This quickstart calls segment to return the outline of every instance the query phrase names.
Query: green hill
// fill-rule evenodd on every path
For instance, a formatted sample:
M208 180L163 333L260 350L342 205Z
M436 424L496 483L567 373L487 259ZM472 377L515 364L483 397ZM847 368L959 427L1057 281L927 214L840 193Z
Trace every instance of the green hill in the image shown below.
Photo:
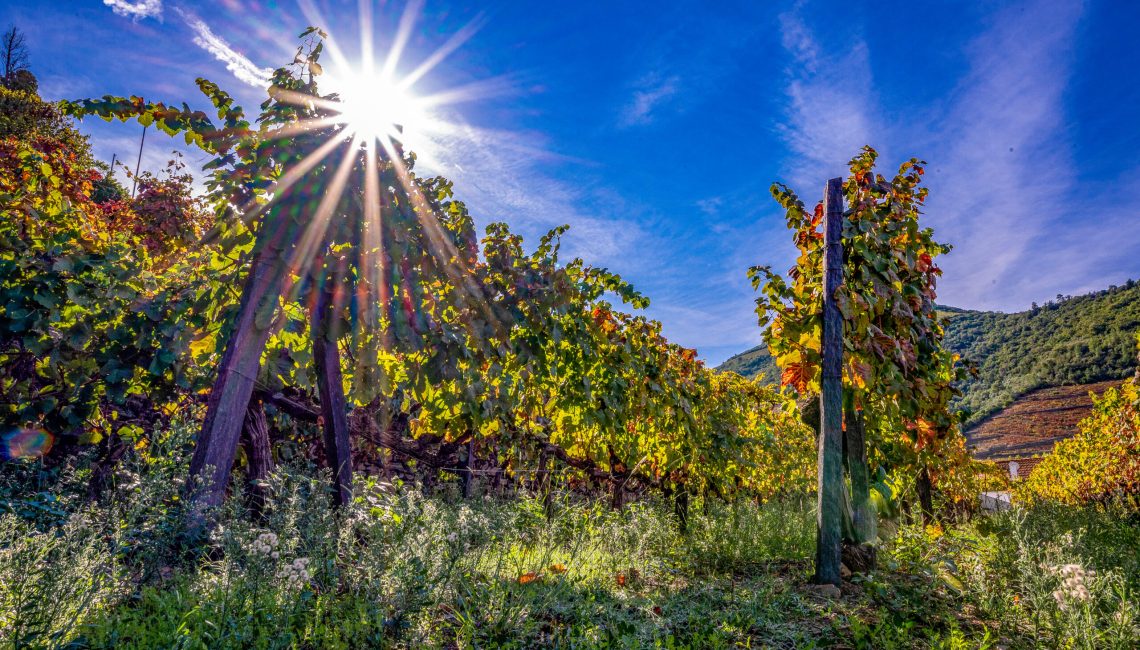
M1131 280L1124 285L1081 296L1063 297L1026 311L1011 313L965 310L949 307L938 307L946 321L946 343L953 350L978 364L979 376L964 383L958 406L971 412L968 423L974 423L1008 406L1019 396L1038 388L1090 383L1124 378L1132 373L1136 364L1136 335L1140 330L1140 284ZM770 382L778 382L779 372L765 346L759 346L726 360L719 368L752 377L762 375Z
M718 370L735 372L743 376L751 378L758 377L763 377L764 383L778 383L780 372L774 360L769 353L766 345L762 344L731 357L718 366Z

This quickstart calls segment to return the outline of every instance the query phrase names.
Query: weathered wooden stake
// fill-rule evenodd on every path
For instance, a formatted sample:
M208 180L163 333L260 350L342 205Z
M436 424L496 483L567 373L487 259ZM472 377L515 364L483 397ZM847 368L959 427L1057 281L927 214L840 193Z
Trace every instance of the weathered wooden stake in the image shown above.
M843 322L836 300L836 293L842 283L842 229L843 207L842 179L837 178L827 181L824 204L824 263L821 394L820 399L821 421L817 462L817 542L815 583L840 585L841 539L841 525L843 510L842 442L842 411L843 407L842 384Z
M852 520L855 544L870 544L875 536L876 521L871 508L869 491L870 487L869 470L866 457L865 426L863 412L855 409L854 404L848 402L845 411L846 427L844 432L845 442L846 465L850 477L851 491Z
M542 496L542 501L545 515L548 520L553 520L554 512L551 490L552 481L551 472L551 463L547 452L544 450L539 453L539 461L538 466L540 479L539 480L539 491Z
M326 460L333 473L334 505L342 506L352 502L352 460L346 403L341 372L339 351L335 337L331 329L335 322L331 287L327 279L312 314L311 329L314 362L317 372L318 390L323 427Z
M263 483L273 471L274 465L267 418L261 400L253 399L247 407L240 443L246 455L248 467L247 476L251 506L255 514L261 514L264 510L267 501L268 493Z
M923 524L926 525L933 523L932 483L927 466L923 466L917 478L917 489Z
M687 535L688 530L689 510L689 492L686 486L682 486L676 493L674 497L674 513L677 518L679 530L682 535Z
M474 440L472 435L472 439L467 442L466 449L466 455L462 467L463 471L461 475L461 485L462 497L467 500L472 496L473 480L472 472L474 460Z
M276 218L264 224L267 230L252 263L241 298L237 318L218 368L218 372L207 402L207 410L189 467L194 503L190 524L195 530L204 525L202 509L221 504L233 464L241 432L259 368L261 355L269 338L271 322L280 296L284 275L281 265L282 252L289 229L283 218Z

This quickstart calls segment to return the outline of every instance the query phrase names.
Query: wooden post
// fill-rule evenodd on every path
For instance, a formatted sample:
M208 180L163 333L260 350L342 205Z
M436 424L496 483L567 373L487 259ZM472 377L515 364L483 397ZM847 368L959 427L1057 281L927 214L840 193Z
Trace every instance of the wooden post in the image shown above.
M616 511L621 511L624 506L624 482L619 479L612 479L612 491L611 508Z
M841 525L843 509L842 440L842 378L843 328L842 317L836 301L836 293L842 283L842 230L843 208L842 178L827 181L824 204L825 218L824 227L822 358L820 409L821 413L821 434L819 438L817 464L817 538L815 583L840 585L841 539Z
M923 524L928 525L933 522L932 483L927 466L923 465L917 479L917 488Z
M474 435L466 444L466 452L461 479L462 497L468 500L471 496L473 484L473 479L472 472L474 460Z
M250 502L254 513L259 515L263 513L268 497L267 491L261 482L267 479L273 470L274 466L267 418L261 400L253 399L247 409L240 441L247 459L247 478L249 485Z
M280 296L284 274L280 263L284 241L289 231L285 218L280 217L263 224L268 233L260 242L243 289L237 317L218 368L218 372L207 402L207 410L189 468L191 479L189 485L195 507L191 509L189 523L192 530L201 530L204 508L219 505L223 499L259 368L261 355L270 335L270 325Z
M140 141L140 145L137 163L132 186L132 199L134 199L136 195L137 183L137 179L141 166L141 159L143 148L145 141L145 136L148 126L144 125Z
M866 457L865 426L863 412L856 409L852 401L848 400L845 410L846 427L844 431L846 463L851 485L852 526L854 535L852 541L858 544L866 544L872 542L875 535L876 522L871 508L869 491L870 487L869 470Z
M318 389L323 426L326 460L333 474L334 506L344 506L352 501L352 463L346 404L337 341L331 329L334 322L332 292L330 284L331 278L326 279L312 314L311 329L314 362L317 371Z
M688 530L689 510L689 492L687 486L681 486L676 493L674 497L674 511L677 518L679 530L682 535L687 535Z
M542 496L542 502L545 515L548 520L552 520L554 513L551 489L552 480L551 473L551 461L545 449L539 453L539 461L538 465L539 475L539 491Z

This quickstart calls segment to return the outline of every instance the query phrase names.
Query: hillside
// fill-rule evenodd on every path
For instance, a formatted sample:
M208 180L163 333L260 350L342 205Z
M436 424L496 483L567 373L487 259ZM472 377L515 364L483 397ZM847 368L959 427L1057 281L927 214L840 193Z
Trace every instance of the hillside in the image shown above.
M778 383L780 372L774 360L769 353L765 343L744 352L734 355L717 367L718 370L735 372L743 376L751 378L758 377L763 377L765 383Z
M1130 281L1126 285L1046 304L1036 309L1015 313L966 311L948 318L946 340L949 347L979 364L979 375L962 386L964 394L958 404L972 413L968 422L975 422L1010 405L1017 397L1037 388L1084 384L1127 377L1134 371L1136 356L1136 335L1140 328L1140 284Z
M1091 394L1101 395L1108 388L1119 387L1120 381L1110 380L1097 383L1038 389L1021 396L1008 407L985 419L965 434L977 458L994 460L1007 459L1023 459L1052 452L1055 443L1076 433L1079 422L1091 413L1093 406Z
M1130 280L1124 285L1081 296L1066 297L1023 312L1011 313L965 310L948 307L939 307L946 320L946 343L953 350L978 364L979 376L963 384L958 406L969 410L968 424L976 424L986 417L1012 404L1016 398L1038 388L1084 384L1124 378L1133 372L1136 362L1136 335L1140 330L1140 284ZM769 381L777 382L779 373L765 346L759 346L726 360L719 368L750 376L764 375Z

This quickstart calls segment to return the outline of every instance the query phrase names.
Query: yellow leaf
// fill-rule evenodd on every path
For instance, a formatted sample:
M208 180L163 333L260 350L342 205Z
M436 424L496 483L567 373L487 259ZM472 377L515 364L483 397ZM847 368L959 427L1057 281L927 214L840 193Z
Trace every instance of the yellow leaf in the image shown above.
M190 343L189 348L192 356L196 358L206 353L212 352L215 348L215 335L209 334L196 339Z

